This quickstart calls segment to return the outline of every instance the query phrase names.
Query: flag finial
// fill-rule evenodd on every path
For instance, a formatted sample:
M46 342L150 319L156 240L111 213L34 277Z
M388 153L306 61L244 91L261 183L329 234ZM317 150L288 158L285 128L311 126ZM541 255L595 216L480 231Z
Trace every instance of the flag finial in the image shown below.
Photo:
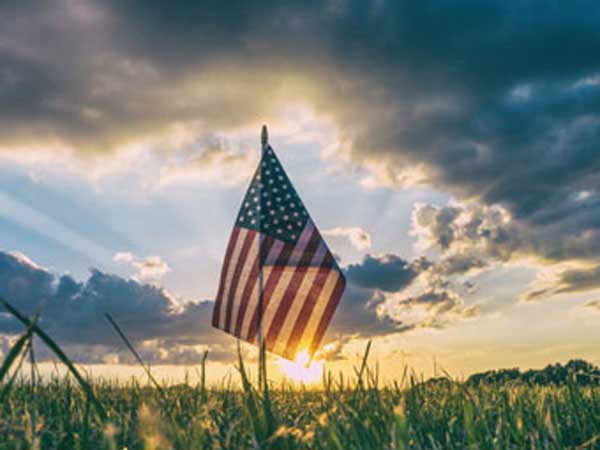
M268 135L267 126L265 125L263 125L261 135L261 143L263 147L266 147L268 143Z

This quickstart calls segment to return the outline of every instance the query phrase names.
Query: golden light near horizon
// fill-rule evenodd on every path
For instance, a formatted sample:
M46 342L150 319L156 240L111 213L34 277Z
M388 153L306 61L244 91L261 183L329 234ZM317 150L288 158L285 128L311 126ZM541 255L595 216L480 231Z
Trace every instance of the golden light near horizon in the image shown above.
M296 355L295 361L291 361L283 358L278 358L277 362L281 370L287 378L295 382L308 383L313 383L319 380L322 374L323 366L323 360L310 360L310 356L308 350L304 349Z

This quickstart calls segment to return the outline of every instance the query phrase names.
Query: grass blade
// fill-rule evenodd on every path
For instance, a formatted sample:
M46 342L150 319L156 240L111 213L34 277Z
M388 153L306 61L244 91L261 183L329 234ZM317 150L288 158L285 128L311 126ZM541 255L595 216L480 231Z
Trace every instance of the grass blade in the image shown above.
M150 370L146 364L143 361L141 357L130 342L117 324L111 316L107 313L104 313L106 317L125 344L145 371L148 377L160 393L163 398L165 394L162 387L152 375Z
M87 381L81 375L74 365L54 340L33 322L8 303L4 298L0 297L0 302L4 307L10 313L27 327L31 329L53 352L68 369L71 374L73 375L92 403L101 420L105 421L107 418L104 409L95 396L93 390Z

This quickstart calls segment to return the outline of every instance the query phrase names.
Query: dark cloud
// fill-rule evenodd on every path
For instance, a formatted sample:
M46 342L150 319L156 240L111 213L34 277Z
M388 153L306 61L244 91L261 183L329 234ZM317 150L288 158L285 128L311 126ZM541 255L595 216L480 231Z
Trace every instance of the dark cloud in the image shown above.
M410 331L416 328L433 327L440 328L458 320L478 316L480 310L476 307L466 307L458 294L450 289L451 283L447 276L458 274L463 268L471 269L474 265L462 263L452 267L449 262L441 266L424 258L417 259L410 263L393 254L378 256L366 255L361 263L349 265L345 270L348 283L344 296L333 319L331 328L328 332L328 338L342 339L346 336L354 336L366 338ZM406 290L413 285L422 273L426 286L425 291L413 296L402 295ZM416 318L412 316L412 310L423 307L427 313Z
M58 277L31 262L23 256L0 252L0 296L6 298L20 310L30 316L40 314L40 325L62 345L66 346L81 362L98 362L108 354L115 354L120 362L135 363L115 334L103 314L110 313L132 341L139 345L140 352L149 362L174 363L197 363L201 358L204 349L211 345L217 354L230 343L222 334L211 327L212 301L180 303L162 288L94 270L86 282L78 282L68 275ZM14 334L22 331L22 326L7 314L0 314L0 334Z
M65 145L80 153L110 151L146 137L166 134L175 125L187 127L200 134L246 125L271 116L283 106L299 101L336 120L342 143L354 162L382 168L373 175L379 183L402 184L406 173L421 172L421 180L486 205L500 204L510 213L516 225L491 239L526 239L539 236L531 250L551 259L597 259L600 254L600 152L596 151L600 134L600 11L593 0L570 2L533 0L516 3L495 1L425 2L377 1L305 2L174 2L55 0L42 6L32 2L3 2L0 8L0 126L5 130L0 145L42 148L51 144ZM436 216L436 237L443 248L453 240L454 208L445 208Z
M545 286L532 289L524 295L524 300L528 301L533 300L538 300L564 293L583 292L591 290L600 289L600 266L596 266L591 268L579 269L570 269L559 273L557 277Z
M448 276L467 273L473 270L481 269L485 268L488 264L481 256L465 253L463 254L453 254L445 257L435 264L435 268L436 272L442 275Z
M393 292L400 291L411 283L422 271L427 269L431 264L425 259L418 259L412 262L409 262L394 254L387 254L379 256L366 255L361 263L349 265L346 269L347 278L358 286L371 289L378 289L389 292Z
M339 339L345 336L372 337L407 331L412 328L391 317L381 308L386 300L384 293L375 289L365 288L350 282L347 286L342 300L337 310L327 334L328 339Z
M0 147L26 149L63 145L80 154L113 151L140 139L168 134L173 127L187 127L200 135L255 123L298 100L333 119L339 128L341 148L353 162L374 169L373 179L382 184L403 185L407 173L419 173L421 182L433 184L481 207L470 211L470 221L456 220L465 214L453 206L436 210L426 225L439 248L448 252L466 242L473 259L447 260L447 272L481 266L489 258L505 261L527 253L553 262L573 259L597 262L600 258L600 91L600 11L594 0L563 2L556 0L427 2L381 1L299 2L192 2L55 0L42 5L28 1L6 1L0 7L0 126L3 130ZM386 290L403 286L398 277ZM492 205L500 205L506 216L499 213Z
M156 364L198 364L202 359L204 351L208 348L210 361L233 362L236 354L232 339L210 325L213 301L194 302L178 300L163 288L92 269L89 279L82 283L67 275L57 276L37 265L21 254L0 252L0 296L5 298L30 317L39 313L39 323L77 362L136 364L134 358L115 334L103 314L110 313L122 328L145 361ZM430 263L421 259L408 263L395 255L376 257L367 255L361 264L351 265L347 270L348 284L325 341L335 345L326 352L340 356L343 345L355 337L374 337L409 331L419 327L443 327L452 319L476 316L477 310L465 308L459 296L448 289L448 283L435 278L428 290L414 297L393 297L409 286L416 277L431 267ZM429 313L418 321L404 322L394 317L393 310L398 307L404 312L416 307L424 307ZM0 335L12 335L22 332L23 326L6 313L0 313ZM41 345L37 355L40 360L52 358L52 354ZM4 338L0 338L0 350L3 354L8 344Z

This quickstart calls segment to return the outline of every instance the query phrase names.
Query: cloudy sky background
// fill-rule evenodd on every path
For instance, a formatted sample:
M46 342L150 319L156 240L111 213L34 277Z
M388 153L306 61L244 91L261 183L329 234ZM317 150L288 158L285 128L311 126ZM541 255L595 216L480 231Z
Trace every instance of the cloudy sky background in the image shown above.
M204 350L210 348L215 378L228 371L234 354L234 339L210 329L210 316L223 254L245 187L257 161L260 124L268 123L273 145L309 210L345 269L349 284L322 351L334 368L345 368L371 338L384 374L391 378L404 363L429 374L434 362L458 375L484 369L510 366L535 367L576 356L600 363L600 148L600 10L594 1L525 1L513 6L498 1L422 2L351 1L307 2L177 2L58 0L43 3L8 0L0 6L0 294L30 314L41 312L41 324L81 362L93 365L98 373L129 373L131 360L114 336L102 314L109 311L135 341L145 358L170 376L199 361ZM19 326L0 313L0 351L5 353Z

